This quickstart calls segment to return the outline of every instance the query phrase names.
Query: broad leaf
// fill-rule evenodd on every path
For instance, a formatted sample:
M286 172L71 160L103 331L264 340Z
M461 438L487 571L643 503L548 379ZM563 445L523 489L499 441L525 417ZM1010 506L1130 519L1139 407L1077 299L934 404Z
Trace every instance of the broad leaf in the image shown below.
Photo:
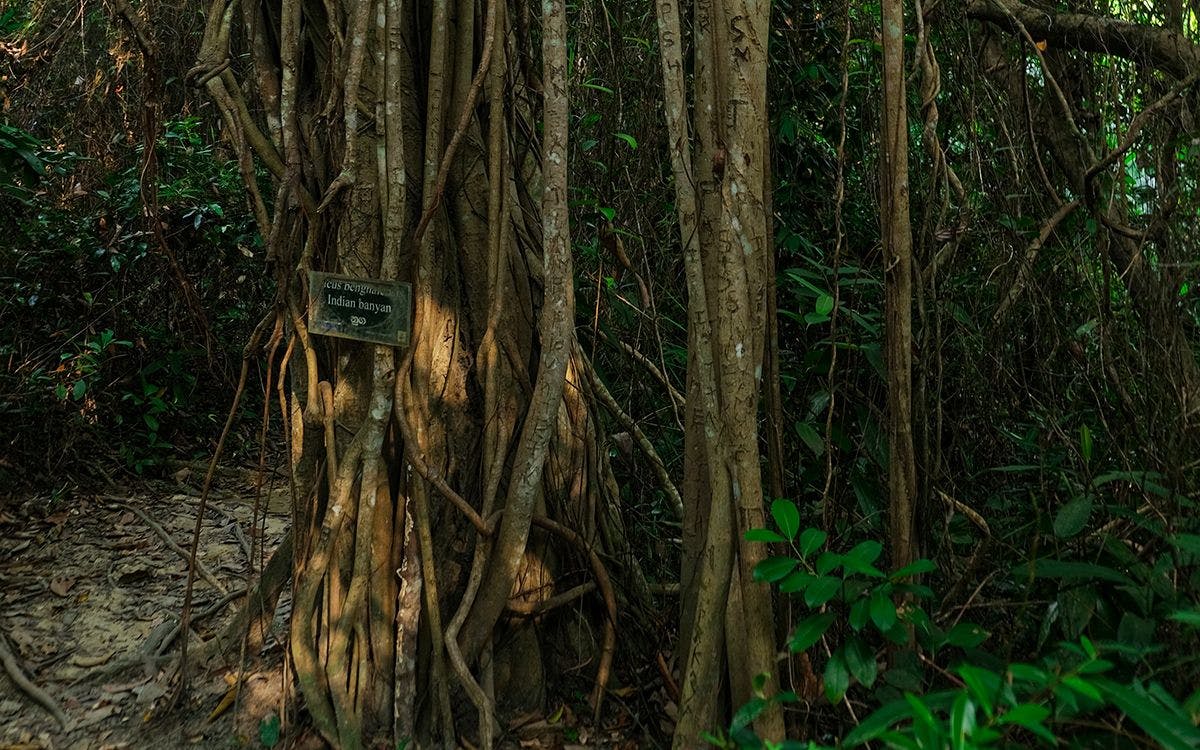
M893 572L890 577L893 581L925 573L936 571L936 565L931 561L927 559L920 559Z
M749 529L745 535L745 540L753 542L782 543L789 541L777 532L767 529Z
M800 563L796 559L783 556L769 557L754 567L753 576L756 581L775 582L789 574Z
M974 623L958 623L949 632L946 637L946 642L951 645L966 649L974 648L983 642L988 637L989 633Z
M799 541L801 554L806 557L822 547L827 539L827 532L814 528L810 528L801 533Z
M806 588L804 597L807 606L815 608L825 604L837 594L842 584L841 579L825 576L816 579Z
M771 506L771 514L781 532L789 541L794 539L799 529L799 512L796 506L792 501L784 499L776 499Z
M842 699L848 689L850 676L844 657L843 650L840 648L833 653L824 670L825 691L827 699L832 703L836 703Z
M871 687L874 683L877 675L877 665L874 653L861 638L852 637L846 641L844 649L844 658L851 674L862 684L867 687Z
M870 598L870 618L881 632L889 631L896 621L896 609L890 597L882 592L876 590Z
M789 642L789 647L792 652L798 652L805 651L819 641L822 636L835 619L837 615L831 611L811 616L800 622L797 626Z
M1085 527L1093 509L1093 502L1091 498L1085 495L1077 498L1062 506L1056 515L1053 525L1053 531L1058 538L1070 538L1078 534Z

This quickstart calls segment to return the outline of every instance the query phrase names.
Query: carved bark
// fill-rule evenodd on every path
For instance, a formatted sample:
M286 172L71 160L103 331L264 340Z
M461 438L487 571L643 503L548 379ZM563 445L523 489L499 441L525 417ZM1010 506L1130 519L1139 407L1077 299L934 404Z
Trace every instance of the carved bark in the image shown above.
M700 733L720 728L731 711L750 698L755 675L775 676L773 622L769 589L752 581L753 568L765 555L765 546L742 541L746 529L763 526L764 504L757 430L758 405L761 394L771 251L764 177L767 160L766 52L769 4L755 0L724 2L698 0L693 8L695 63L693 98L694 121L690 121L682 57L683 43L679 8L675 0L659 0L656 4L666 99L665 107L688 292L689 322L689 366L685 440L683 595L681 635L683 682L674 745L678 748L700 746ZM784 734L780 713L766 711L755 724L760 735L777 741ZM728 686L728 703L722 704L724 684Z

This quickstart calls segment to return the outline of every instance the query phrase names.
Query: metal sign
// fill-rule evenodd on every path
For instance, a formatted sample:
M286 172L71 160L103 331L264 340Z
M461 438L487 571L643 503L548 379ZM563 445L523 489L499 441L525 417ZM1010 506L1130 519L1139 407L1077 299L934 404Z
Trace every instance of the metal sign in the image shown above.
M309 273L309 332L318 334L402 347L409 346L411 328L412 288L410 283L358 278L314 271Z

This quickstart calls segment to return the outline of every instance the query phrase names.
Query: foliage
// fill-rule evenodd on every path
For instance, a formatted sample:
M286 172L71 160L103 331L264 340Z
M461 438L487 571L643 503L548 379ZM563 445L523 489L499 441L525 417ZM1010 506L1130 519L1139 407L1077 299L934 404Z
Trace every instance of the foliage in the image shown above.
M1182 706L1158 680L1130 676L1119 660L1146 647L1126 637L1100 645L1084 634L1073 641L1061 641L1033 663L1002 663L980 648L989 634L976 624L960 621L945 630L914 602L934 596L929 588L911 582L914 577L936 572L933 562L923 559L887 575L874 564L882 551L879 542L865 541L840 554L824 548L829 536L814 527L800 531L800 511L790 500L776 500L770 509L775 529L755 529L747 534L747 540L787 546L790 553L767 558L755 569L755 577L802 601L809 613L793 630L787 646L795 654L824 643L829 654L824 671L825 698L835 706L855 684L865 691L881 679L888 687L867 694L879 707L844 735L838 746L852 749L874 740L904 750L952 748L956 750L1017 745L1057 745L1068 735L1078 740L1090 725L1084 718L1114 712L1127 718L1158 745L1173 750L1200 746L1200 731L1193 723L1200 705L1200 690ZM816 748L816 743L764 743L749 728L755 717L772 703L795 703L798 697L789 691L766 697L761 679L755 686L757 696L737 714L726 732L707 738L719 747L753 748L776 747ZM1127 580L1113 570L1058 564L1051 571L1096 579ZM880 673L874 644L892 642L890 664ZM1190 609L1172 613L1173 620L1200 628L1200 615ZM933 661L949 649L954 662L948 670ZM932 664L939 678L930 683L919 664ZM921 649L920 662L913 658L913 647ZM1182 542L1189 547L1197 543L1190 537Z
M89 177L75 168L88 162L75 154L48 145L29 132L7 125L0 129L0 162L24 165L23 170L0 170L0 215L9 216L8 239L0 259L0 356L9 364L0 376L0 412L21 441L5 443L1 466L29 466L31 457L41 455L45 472L83 450L99 450L139 473L177 453L176 440L201 424L206 432L223 406L228 367L222 363L238 355L251 313L267 291L253 257L260 246L243 200L237 168L210 145L203 121L191 116L168 123L157 145L160 174L159 193L166 240L182 263L209 315L219 350L205 351L176 283L156 245L143 211L139 174L140 148L129 150L127 165L103 175L103 185L83 185ZM36 472L22 472L23 481L36 480Z

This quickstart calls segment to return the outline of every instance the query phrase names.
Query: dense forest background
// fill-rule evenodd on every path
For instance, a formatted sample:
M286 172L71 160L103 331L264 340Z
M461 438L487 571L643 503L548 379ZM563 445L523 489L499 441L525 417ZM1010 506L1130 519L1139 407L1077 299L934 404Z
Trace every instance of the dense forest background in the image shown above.
M905 5L904 68L912 263L911 368L914 563L887 567L896 537L889 523L889 371L884 239L884 73L879 3L779 0L771 5L767 70L773 287L758 427L769 528L751 534L770 549L755 575L774 592L778 681L729 700L706 735L709 743L758 748L762 717L781 710L788 738L831 745L878 738L895 747L1025 746L1058 742L1081 747L1200 747L1200 358L1200 255L1195 227L1200 218L1200 9L1178 0L1022 4L1013 0L921 0ZM211 457L246 358L250 380L233 416L224 461L286 466L280 422L268 420L280 352L243 349L281 291L244 180L257 180L272 212L273 176L232 142L217 105L194 84L208 6L191 0L83 2L0 0L0 519L13 524L57 512L80 496L170 476L183 462ZM645 597L621 594L616 673L630 686L622 710L642 717L620 733L641 745L670 744L681 665L670 657L677 634L681 525L669 487L684 485L689 353L688 301L664 97L657 2L567 3L568 177L576 337L613 407L597 411L628 546L649 586ZM508 13L539 35L537 14L515 2Z

